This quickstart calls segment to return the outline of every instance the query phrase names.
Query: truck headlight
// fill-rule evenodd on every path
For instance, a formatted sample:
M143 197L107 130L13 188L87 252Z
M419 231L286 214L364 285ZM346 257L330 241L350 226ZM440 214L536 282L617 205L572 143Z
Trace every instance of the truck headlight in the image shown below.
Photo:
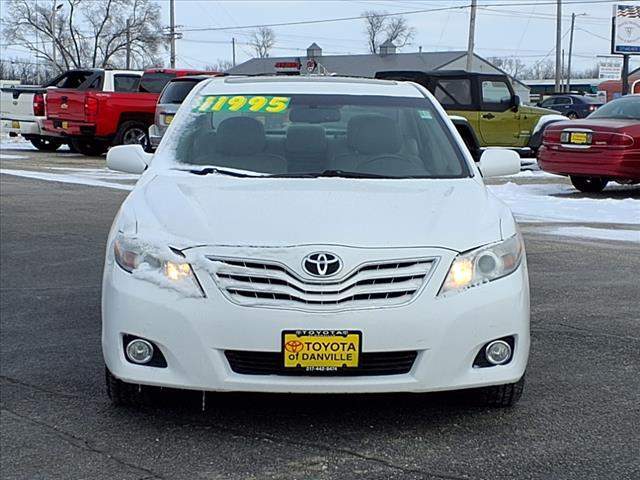
M474 250L460 254L454 259L447 276L440 290L439 295L457 292L504 277L515 271L521 263L524 252L524 245L522 235L518 233L503 241L484 246Z
M186 296L195 297L203 297L204 293L189 263L185 262L167 246L155 245L151 242L145 242L138 238L129 236L119 233L116 237L113 248L114 258L118 266L135 277L155 284L163 288L173 289Z

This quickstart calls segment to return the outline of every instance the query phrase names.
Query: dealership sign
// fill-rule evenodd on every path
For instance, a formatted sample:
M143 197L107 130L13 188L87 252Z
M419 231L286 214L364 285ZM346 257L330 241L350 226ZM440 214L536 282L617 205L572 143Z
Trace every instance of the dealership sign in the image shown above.
M613 15L612 50L613 54L640 54L640 5L619 4L614 6Z
M601 80L620 80L621 78L623 66L623 58L619 56L598 56L598 78Z

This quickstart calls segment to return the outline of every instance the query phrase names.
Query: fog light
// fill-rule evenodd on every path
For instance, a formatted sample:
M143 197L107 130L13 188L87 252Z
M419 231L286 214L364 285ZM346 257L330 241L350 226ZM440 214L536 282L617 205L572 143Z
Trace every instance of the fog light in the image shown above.
M486 357L489 362L494 365L500 365L506 363L510 359L512 351L511 346L506 342L502 340L497 340L488 344L485 350Z
M139 364L144 364L149 362L153 356L154 350L152 345L148 341L140 339L135 339L128 343L126 349L126 353L129 359L133 362Z

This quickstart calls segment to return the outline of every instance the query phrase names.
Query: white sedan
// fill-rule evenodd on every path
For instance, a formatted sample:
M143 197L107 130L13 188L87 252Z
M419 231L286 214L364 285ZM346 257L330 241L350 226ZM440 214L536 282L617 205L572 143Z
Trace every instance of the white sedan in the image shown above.
M104 273L102 338L108 393L115 404L140 404L162 387L207 391L327 393L422 392L469 389L483 405L512 406L521 396L529 351L529 285L523 241L510 210L487 190L482 177L515 173L521 164L515 152L497 149L486 150L477 166L444 111L424 87L407 82L325 77L221 77L201 82L188 96L153 157L137 146L114 147L107 156L109 168L144 174L118 212L109 235Z

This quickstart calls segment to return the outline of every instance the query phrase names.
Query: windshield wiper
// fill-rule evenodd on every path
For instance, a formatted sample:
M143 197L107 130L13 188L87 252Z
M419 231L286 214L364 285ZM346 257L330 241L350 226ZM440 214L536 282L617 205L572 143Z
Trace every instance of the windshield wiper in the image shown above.
M304 173L297 173L279 174L269 175L269 178L310 178L333 177L361 179L384 178L390 178L390 177L382 175L357 172L356 172L331 169L320 172Z
M182 171L186 171L193 174L202 176L212 174L224 175L243 178L248 177L264 176L262 175L252 175L222 168L214 167L206 167L201 169L190 169L186 170L180 169Z

